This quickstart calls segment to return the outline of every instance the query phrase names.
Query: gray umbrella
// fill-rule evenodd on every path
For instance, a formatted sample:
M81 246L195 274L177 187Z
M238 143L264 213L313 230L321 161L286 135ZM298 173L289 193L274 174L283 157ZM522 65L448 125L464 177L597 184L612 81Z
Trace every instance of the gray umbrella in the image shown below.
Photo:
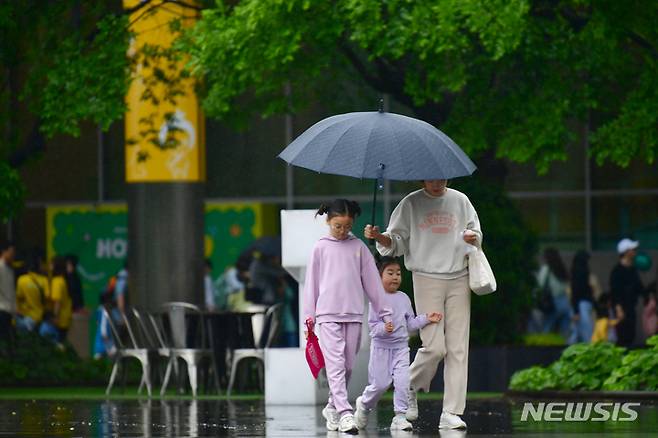
M448 179L472 174L476 168L474 164L455 142L439 130L424 121L380 110L373 112L356 112L333 116L322 120L312 126L298 137L279 154L280 158L292 165L323 173L349 176L359 178L373 178L377 180L376 187L380 186L383 179L408 181L413 180ZM374 197L375 202L377 190L375 188Z

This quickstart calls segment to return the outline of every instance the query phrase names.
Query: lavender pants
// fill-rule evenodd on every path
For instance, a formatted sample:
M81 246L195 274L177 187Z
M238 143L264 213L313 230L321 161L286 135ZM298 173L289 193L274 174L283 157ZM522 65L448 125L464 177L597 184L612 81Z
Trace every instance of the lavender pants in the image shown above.
M382 394L387 391L392 382L394 386L394 409L395 413L406 413L408 406L408 392L410 383L409 360L409 347L390 349L382 348L371 346L369 362L369 384L365 389L362 395L362 402L367 409L371 409L375 407Z
M347 387L360 345L361 337L361 323L353 322L326 322L319 324L319 339L325 362L329 391L328 405L333 406L341 417L345 414L354 412L348 400Z

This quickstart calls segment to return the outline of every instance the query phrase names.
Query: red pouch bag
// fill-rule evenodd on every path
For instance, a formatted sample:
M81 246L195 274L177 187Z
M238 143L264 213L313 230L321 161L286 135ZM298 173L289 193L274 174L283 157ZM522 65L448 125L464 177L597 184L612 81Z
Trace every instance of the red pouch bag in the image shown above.
M321 370L325 365L323 355L319 343L319 341L313 330L314 324L309 318L306 323L308 334L305 353L307 362L314 378L317 379L318 376Z

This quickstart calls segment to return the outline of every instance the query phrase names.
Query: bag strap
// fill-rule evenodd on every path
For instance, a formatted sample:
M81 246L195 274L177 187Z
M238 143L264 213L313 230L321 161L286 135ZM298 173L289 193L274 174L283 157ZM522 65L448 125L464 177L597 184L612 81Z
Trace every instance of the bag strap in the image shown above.
M32 273L29 273L28 276L29 276L31 280L40 292L41 299L42 305L45 301L45 293L43 289L37 280Z

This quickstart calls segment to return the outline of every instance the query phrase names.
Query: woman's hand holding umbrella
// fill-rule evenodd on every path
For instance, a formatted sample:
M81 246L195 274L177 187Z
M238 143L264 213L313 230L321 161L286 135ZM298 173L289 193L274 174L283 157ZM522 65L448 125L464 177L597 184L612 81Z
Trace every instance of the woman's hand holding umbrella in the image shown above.
M374 239L382 245L386 247L390 247L392 242L390 238L384 234L381 233L378 226L374 226L368 223L364 229L364 236L369 239Z

